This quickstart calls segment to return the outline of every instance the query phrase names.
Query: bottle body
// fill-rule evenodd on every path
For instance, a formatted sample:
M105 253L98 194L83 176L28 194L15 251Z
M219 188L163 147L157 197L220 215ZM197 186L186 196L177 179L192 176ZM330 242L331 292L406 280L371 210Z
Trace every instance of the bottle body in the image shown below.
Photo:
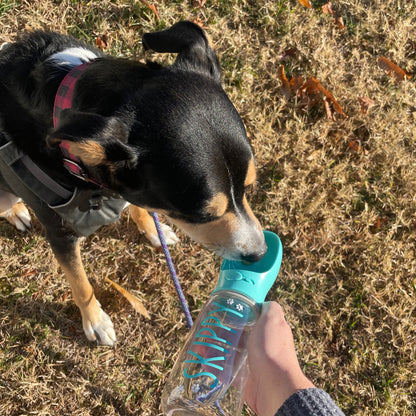
M253 326L260 314L260 306L250 298L240 293L228 290L223 290L212 294L197 319L180 352L164 390L162 397L162 407L165 415L170 416L200 415L209 416L228 416L240 414L244 402L243 397L245 384L248 374L247 351L248 336Z

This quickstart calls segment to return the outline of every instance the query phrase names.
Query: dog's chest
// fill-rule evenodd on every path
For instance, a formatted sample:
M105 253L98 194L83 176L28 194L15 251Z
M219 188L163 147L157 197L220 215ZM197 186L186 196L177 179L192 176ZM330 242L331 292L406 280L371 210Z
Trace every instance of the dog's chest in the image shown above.
M71 47L65 49L50 56L47 60L59 66L74 67L79 65L83 63L90 62L98 58L98 55L92 51L85 48L79 47Z

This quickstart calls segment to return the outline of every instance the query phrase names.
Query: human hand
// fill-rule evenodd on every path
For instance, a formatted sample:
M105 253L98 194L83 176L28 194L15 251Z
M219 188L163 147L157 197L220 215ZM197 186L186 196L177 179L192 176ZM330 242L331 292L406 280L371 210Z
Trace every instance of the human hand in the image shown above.
M297 358L291 329L285 319L281 306L275 302L265 302L263 306L261 316L251 332L248 344L248 359L250 372L245 391L245 399L249 406L260 416L274 416L277 411L290 396L299 390L307 388L314 387L311 381L303 374Z

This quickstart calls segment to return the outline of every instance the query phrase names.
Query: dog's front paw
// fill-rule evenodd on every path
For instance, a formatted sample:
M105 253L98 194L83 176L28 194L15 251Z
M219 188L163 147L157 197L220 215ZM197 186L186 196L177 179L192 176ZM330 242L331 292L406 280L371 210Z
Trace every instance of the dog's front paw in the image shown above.
M99 320L95 322L83 317L83 328L88 340L97 342L101 345L113 346L116 341L116 337L113 324L110 317L100 308L99 316Z
M14 204L11 208L4 212L0 213L0 216L4 218L13 225L20 231L27 231L31 226L31 218L28 210L25 205L21 202Z
M130 205L129 208L130 214L133 220L136 224L140 233L144 234L145 236L154 247L160 247L161 245L153 218L145 209L138 207L134 205ZM172 245L176 244L179 240L172 229L167 225L161 223L161 228L163 232L165 240L168 245Z
M172 245L176 244L179 240L179 239L174 232L170 226L161 223L161 227L165 240L168 245ZM161 245L157 232L155 227L155 234L147 234L146 236L154 247L160 247Z

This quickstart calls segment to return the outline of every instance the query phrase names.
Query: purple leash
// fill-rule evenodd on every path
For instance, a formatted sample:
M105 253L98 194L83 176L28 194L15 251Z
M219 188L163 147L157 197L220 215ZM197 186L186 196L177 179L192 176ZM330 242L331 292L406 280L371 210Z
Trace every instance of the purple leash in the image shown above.
M158 233L158 235L164 255L165 256L169 271L171 275L173 283L180 301L181 307L185 315L186 320L188 328L192 328L193 322L188 306L187 302L184 295L178 278L175 269L173 262L171 258L169 250L165 239L163 233L157 213L151 213Z
M186 318L187 325L189 329L193 326L193 322L188 306L187 302L184 295L178 278L175 269L163 232L161 226L157 213L153 212L151 214L153 218L158 234L161 245L168 267L175 288L180 301L181 306ZM225 415L218 401L216 401L215 405L221 414Z

